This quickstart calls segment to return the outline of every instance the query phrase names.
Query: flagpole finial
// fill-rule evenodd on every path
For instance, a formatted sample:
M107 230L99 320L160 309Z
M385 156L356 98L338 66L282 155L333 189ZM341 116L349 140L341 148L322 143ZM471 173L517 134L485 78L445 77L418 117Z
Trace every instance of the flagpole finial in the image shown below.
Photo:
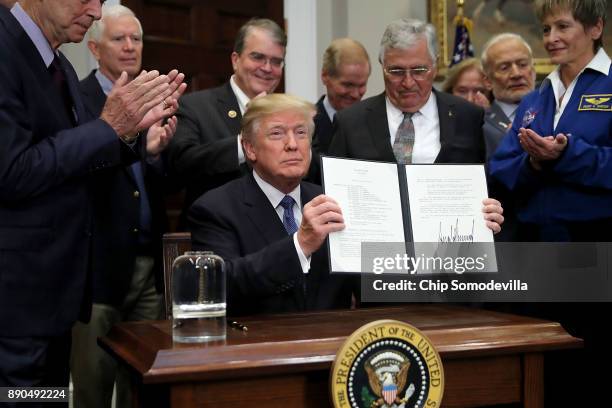
M463 17L464 0L457 0L457 17Z

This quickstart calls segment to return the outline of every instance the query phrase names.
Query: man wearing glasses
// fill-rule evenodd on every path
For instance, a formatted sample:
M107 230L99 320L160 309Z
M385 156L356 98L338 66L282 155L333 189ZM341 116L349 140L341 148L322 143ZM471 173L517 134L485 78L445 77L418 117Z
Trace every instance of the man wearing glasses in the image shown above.
M185 210L203 193L240 176L246 168L239 135L241 118L249 101L256 96L273 92L279 84L283 72L285 52L287 41L284 31L274 22L268 19L252 19L243 25L238 32L231 58L234 73L228 82L217 88L192 93L181 98L181 108L177 114L178 124L174 139L169 147L168 158L170 171L186 186Z
M381 40L379 59L383 68L385 93L366 99L336 114L337 127L328 152L334 156L402 163L484 163L485 153L482 129L484 112L481 108L464 100L433 89L433 82L436 75L437 41L434 26L417 20L404 18L389 24Z

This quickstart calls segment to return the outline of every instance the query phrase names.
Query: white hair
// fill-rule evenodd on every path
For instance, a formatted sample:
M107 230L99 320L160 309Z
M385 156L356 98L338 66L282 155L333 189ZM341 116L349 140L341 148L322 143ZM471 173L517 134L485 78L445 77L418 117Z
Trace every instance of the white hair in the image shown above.
M95 42L99 41L105 29L105 20L108 18L117 18L127 16L133 17L137 23L140 35L142 38L143 32L141 23L132 10L122 5L115 4L113 5L103 5L101 19L93 23L89 31L89 38Z
M379 62L383 63L385 53L389 48L400 49L404 50L413 47L420 39L425 38L428 51L432 59L434 65L436 65L438 54L437 36L433 25L416 19L404 18L394 21L387 26L380 43Z
M484 46L481 55L481 63L485 72L487 75L491 73L491 68L489 59L488 54L490 48L495 45L501 42L509 40L515 40L519 42L525 46L528 51L529 59L532 60L533 58L532 50L530 46L523 37L515 33L505 32L506 33L501 33L494 36L487 41Z

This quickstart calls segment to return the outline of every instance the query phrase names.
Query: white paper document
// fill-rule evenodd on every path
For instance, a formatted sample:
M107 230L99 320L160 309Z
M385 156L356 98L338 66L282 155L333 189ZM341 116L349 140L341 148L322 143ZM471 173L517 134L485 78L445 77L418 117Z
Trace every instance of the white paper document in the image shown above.
M336 200L341 207L346 227L343 231L330 234L329 239L332 272L361 272L361 242L404 242L405 238L397 169L396 165L385 163L322 157L323 165L325 194Z
M325 193L337 201L341 208L346 225L345 230L329 234L329 251L331 272L417 273L432 273L497 272L497 266L492 232L486 225L482 211L483 201L488 196L484 165L408 165L401 167L394 163L390 163L322 157L322 169ZM475 268L465 268L463 263L479 266Z
M408 189L413 240L415 242L493 242L493 235L491 230L487 227L481 210L483 206L482 202L488 195L486 187L486 179L483 167L474 165L414 165L405 167Z

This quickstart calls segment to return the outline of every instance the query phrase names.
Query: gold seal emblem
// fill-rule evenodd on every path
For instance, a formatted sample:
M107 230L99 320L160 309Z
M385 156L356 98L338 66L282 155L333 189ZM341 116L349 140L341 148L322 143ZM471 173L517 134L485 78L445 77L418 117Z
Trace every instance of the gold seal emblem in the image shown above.
M237 112L234 110L229 110L228 113L228 117L232 118L232 119L237 117Z
M330 381L333 405L337 408L429 408L440 407L444 389L444 374L440 357L429 339L417 329L408 324L393 320L379 320L365 325L354 332L345 342L337 354L332 368Z

